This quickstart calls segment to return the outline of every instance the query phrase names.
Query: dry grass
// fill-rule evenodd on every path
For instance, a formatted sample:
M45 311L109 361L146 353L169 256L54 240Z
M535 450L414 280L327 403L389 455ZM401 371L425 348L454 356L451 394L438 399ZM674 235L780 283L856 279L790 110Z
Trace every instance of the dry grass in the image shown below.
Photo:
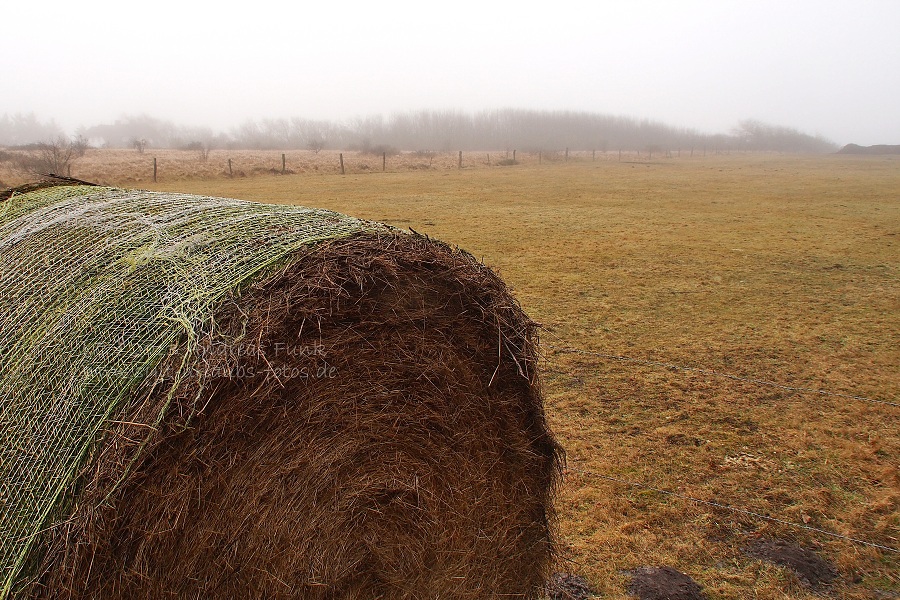
M814 597L790 572L749 558L741 549L756 535L781 537L815 549L838 566L841 577L834 594L848 598L894 597L900 590L898 555L601 479L595 473L645 483L701 499L721 502L900 549L900 444L898 408L839 397L816 395L566 351L574 349L701 367L732 374L898 402L900 316L900 161L892 157L819 157L739 156L626 162L590 160L590 155L578 161L499 167L363 174L164 181L155 188L324 207L413 229L461 245L500 271L531 316L544 324L544 376L550 422L569 453L569 470L558 504L566 570L582 573L607 598L625 598L625 570L641 565L669 565L693 576L713 598L753 597L770 599ZM127 178L103 181L127 185Z

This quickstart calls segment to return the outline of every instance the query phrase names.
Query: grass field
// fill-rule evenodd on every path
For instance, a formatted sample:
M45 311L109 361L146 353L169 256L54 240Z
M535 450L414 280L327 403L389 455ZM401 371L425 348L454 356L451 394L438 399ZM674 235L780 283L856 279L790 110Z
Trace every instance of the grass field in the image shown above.
M550 422L568 452L568 468L557 504L563 564L559 568L582 575L606 598L626 598L627 570L643 565L669 565L695 578L711 598L810 598L822 593L845 598L900 598L900 554L623 483L631 482L734 507L900 550L900 311L900 160L896 157L811 157L742 155L635 161L560 161L504 167L384 172L356 173L310 172L285 176L190 178L141 187L322 207L415 230L463 247L500 272L533 318L543 324L543 379ZM837 566L841 578L826 593L808 589L788 570L751 558L742 550L756 537L777 537L814 550ZM724 377L719 374L829 391L825 395ZM130 185L132 180L109 173L107 183Z

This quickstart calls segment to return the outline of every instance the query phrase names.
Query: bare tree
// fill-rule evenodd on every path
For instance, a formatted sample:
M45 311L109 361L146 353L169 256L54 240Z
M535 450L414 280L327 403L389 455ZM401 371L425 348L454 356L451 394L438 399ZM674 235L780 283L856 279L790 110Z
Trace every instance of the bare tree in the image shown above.
M326 143L325 139L321 135L315 134L309 136L306 146L308 150L312 151L314 154L318 154L325 147Z
M67 175L73 161L83 156L88 148L88 144L84 138L78 137L71 139L61 135L54 139L37 144L34 149L22 156L19 165L21 169L29 173L42 175L46 174Z
M0 146L18 146L27 145L42 139L52 139L62 134L62 129L52 120L46 123L40 122L34 113L26 114L18 114L11 115L5 114L0 115Z
M202 142L204 141L195 140L181 146L181 150L192 151L196 152L198 157L201 162L206 162L213 145L211 141Z

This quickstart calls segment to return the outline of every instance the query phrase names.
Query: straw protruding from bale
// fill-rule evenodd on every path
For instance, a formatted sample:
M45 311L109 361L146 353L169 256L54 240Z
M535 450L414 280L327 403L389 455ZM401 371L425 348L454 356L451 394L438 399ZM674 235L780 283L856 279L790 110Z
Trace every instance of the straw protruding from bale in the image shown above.
M2 494L0 553L3 597L172 597L441 598L535 597L547 573L552 553L552 492L558 473L561 452L546 426L536 370L536 330L498 277L468 254L432 240L326 211L178 195L78 187L42 189L0 203L0 351Z

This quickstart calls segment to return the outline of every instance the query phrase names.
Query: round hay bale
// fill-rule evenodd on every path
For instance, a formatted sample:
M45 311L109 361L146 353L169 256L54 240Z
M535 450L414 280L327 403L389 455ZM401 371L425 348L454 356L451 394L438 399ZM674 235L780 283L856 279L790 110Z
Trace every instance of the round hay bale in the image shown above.
M0 206L0 598L266 597L341 598L434 598L537 597L552 558L552 494L563 455L546 425L536 371L536 330L499 278L465 252L423 237L327 211L203 197L74 185L15 194Z

